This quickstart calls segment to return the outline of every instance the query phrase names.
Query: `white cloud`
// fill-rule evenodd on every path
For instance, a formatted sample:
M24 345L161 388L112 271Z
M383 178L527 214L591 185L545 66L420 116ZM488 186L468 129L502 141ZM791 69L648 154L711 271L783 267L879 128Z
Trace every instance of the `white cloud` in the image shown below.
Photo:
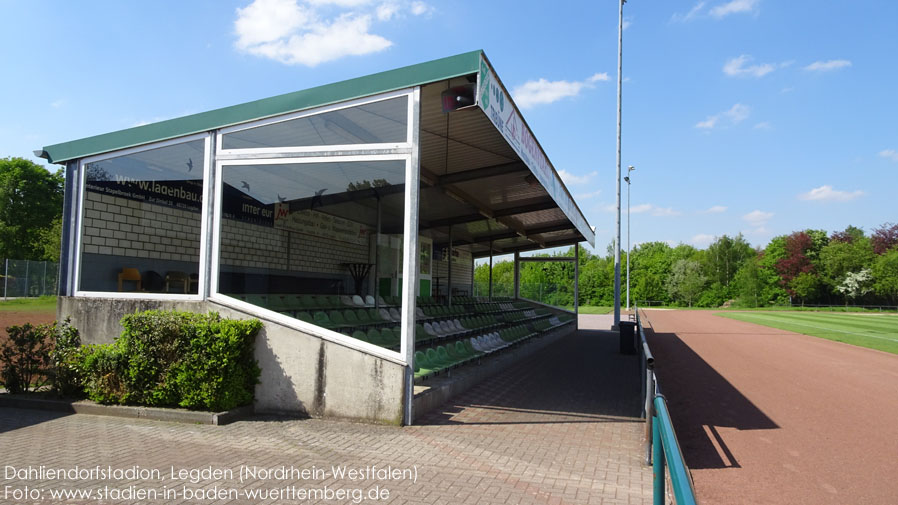
M309 0L308 4L301 5L295 0L256 0L245 8L238 8L235 29L237 37L235 44L238 50L251 54L268 58L290 65L299 64L312 67L322 63L353 55L357 56L381 51L391 46L392 42L381 36L371 33L372 15L357 10L346 11L329 18L323 16L314 6L331 5L343 8L353 8L368 5L371 0ZM379 19L388 12L375 12Z
M768 63L763 64L751 65L745 66L753 60L753 57L749 55L740 55L727 61L723 67L723 72L727 75L733 77L753 77L760 78L776 69L776 65Z
M398 14L400 7L398 3L394 2L386 2L379 5L378 6L375 11L376 16L379 21L388 21Z
M691 244L698 248L702 248L706 247L712 243L715 239L715 235L705 234L698 234L693 236L690 240Z
M736 103L729 109L719 114L709 116L703 121L698 122L695 126L695 128L710 130L717 126L721 118L729 119L732 124L737 124L748 118L750 114L750 107L747 106L740 103Z
M817 61L803 68L808 71L824 72L831 71L851 66L853 64L848 60L830 60L826 61Z
M716 125L719 119L719 116L715 115L714 116L710 116L703 121L698 122L695 126L696 128L705 129L713 129Z
M799 199L810 201L825 201L829 202L836 201L849 201L861 196L865 193L861 190L849 191L834 190L832 186L828 185L824 185L799 195Z
M305 0L307 4L318 5L334 5L340 7L346 8L357 7L372 3L371 0Z
M774 213L759 210L755 210L742 216L742 219L749 223L752 226L759 229L763 229L766 224L774 215Z
M727 111L723 114L726 116L734 123L738 123L744 121L748 117L750 113L750 109L749 107L739 103L737 103Z
M590 199L598 196L601 194L601 190L591 191L593 192L582 193L574 195L576 200L577 199L581 200Z
M529 81L513 89L512 94L517 105L523 109L531 108L537 105L552 103L565 98L577 96L583 89L593 87L596 82L609 80L608 73L597 73L582 81L549 81L543 78L535 81Z
M720 19L731 14L744 13L756 13L759 0L732 0L724 4L716 6L710 9L709 14L713 17Z
M65 103L65 99L59 99L50 103L50 107L57 109L62 107Z
M769 122L765 121L755 124L753 128L756 129L764 130L768 130L772 128L772 126Z
M879 152L880 156L893 161L898 162L898 151L891 149L887 149Z
M591 178L596 176L598 173L596 170L588 174L581 176L576 175L563 169L562 169L557 172L561 178L566 185L571 185L586 184Z
M680 212L670 207L660 207L647 203L629 207L631 214L648 213L653 216L657 217L676 216L680 215Z
M424 2L420 1L414 1L411 6L411 13L416 16L419 16L433 13L434 8Z
M716 205L711 207L704 211L702 212L711 214L716 213L721 213L725 212L728 208L725 206Z
M631 21L627 18L624 18L622 24L622 28L623 30L627 30L631 25Z
M700 14L704 7L706 3L705 1L698 1L692 8L688 13L684 14L675 13L671 18L671 22L687 22L692 20Z

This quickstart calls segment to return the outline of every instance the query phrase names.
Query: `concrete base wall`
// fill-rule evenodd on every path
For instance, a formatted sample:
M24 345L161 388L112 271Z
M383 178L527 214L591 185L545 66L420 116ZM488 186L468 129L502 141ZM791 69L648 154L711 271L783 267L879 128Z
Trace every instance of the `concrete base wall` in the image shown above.
M120 321L124 315L147 310L175 310L197 312L205 312L207 308L206 302L198 301L179 301L145 300L126 298L108 298L66 297L60 296L57 300L57 319L61 321L67 318L71 318L71 324L80 331L82 344L100 344L113 342L123 331Z
M57 308L58 318L70 317L73 325L81 332L83 344L110 343L123 331L119 321L126 314L150 309L179 310L198 312L217 311L224 317L241 319L258 318L264 325L255 341L255 355L261 369L260 383L256 386L254 407L256 412L342 418L374 423L397 425L401 423L405 366L279 324L259 316L207 301L180 302L145 300L72 297L60 297Z

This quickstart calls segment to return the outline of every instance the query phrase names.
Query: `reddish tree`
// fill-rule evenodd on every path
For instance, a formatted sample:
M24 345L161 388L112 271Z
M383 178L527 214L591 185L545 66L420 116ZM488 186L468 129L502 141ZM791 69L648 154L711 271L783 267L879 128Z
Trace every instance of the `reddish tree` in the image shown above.
M802 273L813 273L814 267L811 261L807 256L807 252L813 247L813 241L809 234L803 231L790 234L785 240L785 248L786 256L777 261L775 266L776 270L780 277L782 285L790 295L796 296L790 286L791 281L797 276Z
M890 223L885 223L878 228L874 230L871 237L874 253L879 255L883 254L898 244L898 224Z

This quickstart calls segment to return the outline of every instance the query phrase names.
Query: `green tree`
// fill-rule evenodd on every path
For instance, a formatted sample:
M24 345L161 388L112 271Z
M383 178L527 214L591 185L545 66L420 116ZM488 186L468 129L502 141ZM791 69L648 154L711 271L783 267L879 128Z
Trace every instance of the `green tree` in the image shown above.
M872 273L874 281L874 290L877 295L890 299L894 303L898 302L898 248L894 248L878 256L872 268Z
M38 243L34 246L43 252L39 259L58 263L60 257L62 230L62 218L60 215L48 228L41 230L40 229Z
M734 276L733 282L737 305L745 307L759 307L762 303L762 292L763 288L760 269L758 263L758 253L755 257L751 258L744 262Z
M871 267L875 257L870 239L864 236L854 237L851 241L833 241L820 251L818 262L821 279L825 285L829 286L829 292L844 292L838 289L850 272L857 272Z
M819 288L821 283L818 277L810 273L802 272L793 278L789 285L795 295L801 299L801 305L804 306L806 300L813 298L816 294Z
M756 256L755 252L740 233L734 238L724 235L718 238L708 247L703 256L704 274L713 282L728 287L738 270L745 261Z
M64 177L61 170L53 173L30 161L22 158L0 158L0 257L23 259L39 259L45 257L47 247L44 243L53 224L61 215L63 200Z
M672 267L671 273L668 279L667 290L673 300L685 302L690 308L693 302L701 293L708 279L701 274L701 266L698 261L685 259L680 259L675 262Z
M631 250L631 300L639 302L647 301L667 303L670 301L665 285L665 281L671 273L673 250L666 242L649 242L638 245Z

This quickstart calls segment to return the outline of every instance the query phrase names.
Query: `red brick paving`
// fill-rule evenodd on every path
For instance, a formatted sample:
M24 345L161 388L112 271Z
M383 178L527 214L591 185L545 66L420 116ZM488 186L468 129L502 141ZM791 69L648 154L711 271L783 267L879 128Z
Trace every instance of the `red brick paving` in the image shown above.
M647 337L656 360L656 372L670 406L671 415L702 504L898 504L898 480L894 475L898 458L898 356L716 316L707 311L648 311Z
M379 482L365 479L355 482L333 478L281 482L209 480L188 487L219 485L231 489L271 488L292 485L308 487L370 488L379 484L392 492L386 503L433 504L644 504L651 503L651 470L641 464L642 421L638 419L638 363L635 357L618 355L616 334L583 329L550 345L545 350L464 394L414 427L394 428L325 420L252 420L221 427L196 426L82 415L65 416L34 411L0 409L0 466L50 465L55 468L102 465L167 469L174 465L184 468L218 467L238 470L240 465L316 467L329 469L331 465L418 467L417 483L406 480ZM155 481L78 482L75 487L124 486L181 488L183 479ZM13 479L0 483L0 487L30 485L45 493L66 483L47 480L24 482ZM159 500L155 503L293 503L299 501L247 500L190 501L180 497L176 500ZM343 503L347 501L311 500L303 503ZM580 318L588 327L590 317Z

